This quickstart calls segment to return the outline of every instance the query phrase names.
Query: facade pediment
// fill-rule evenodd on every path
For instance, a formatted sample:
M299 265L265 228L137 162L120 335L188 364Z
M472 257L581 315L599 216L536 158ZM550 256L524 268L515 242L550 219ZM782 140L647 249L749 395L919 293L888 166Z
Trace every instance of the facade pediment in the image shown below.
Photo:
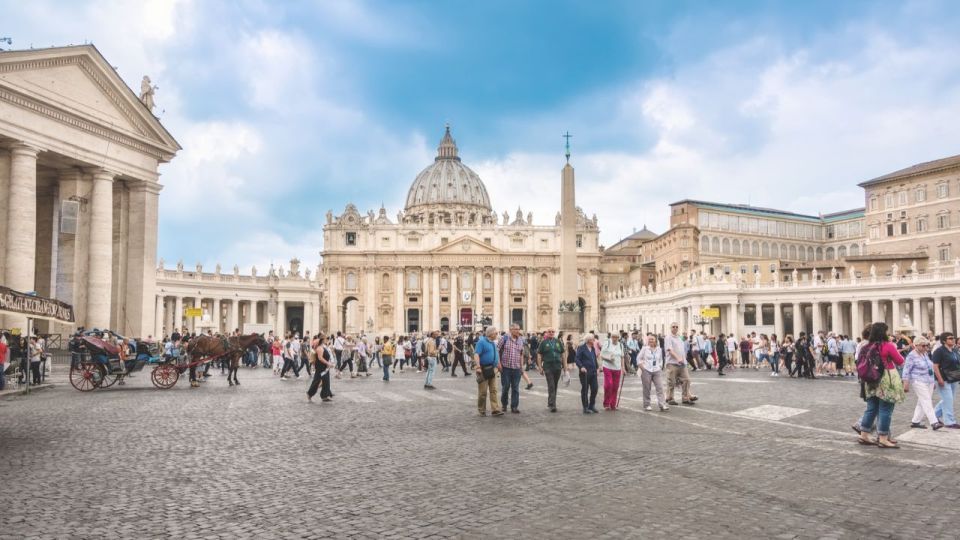
M26 51L8 51L0 53L0 99L63 123L156 155L163 161L168 161L181 147L92 45L86 45Z
M482 255L496 254L500 254L501 251L491 246L470 237L463 236L432 250L431 253L438 254Z

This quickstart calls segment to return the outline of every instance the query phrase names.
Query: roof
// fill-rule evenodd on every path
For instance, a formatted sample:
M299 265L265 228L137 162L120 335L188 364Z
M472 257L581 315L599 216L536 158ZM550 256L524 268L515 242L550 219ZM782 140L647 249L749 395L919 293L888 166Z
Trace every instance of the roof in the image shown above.
M767 217L776 217L818 223L837 221L848 219L853 219L864 216L865 208L859 208L817 216L797 213L781 210L741 204L731 204L710 202L690 199L685 199L669 204L673 206L686 203L701 207Z
M651 231L644 225L642 229L628 236L625 240L650 240L657 237L659 235Z
M924 173L934 172L960 166L960 155L953 156L934 160L913 165L858 184L859 187L864 187L881 183L892 180Z
M418 174L408 191L405 207L405 211L415 210L419 207L428 207L453 204L477 207L486 212L491 212L492 208L486 187L478 175L460 160L456 143L451 134L448 124L440 142L435 160Z

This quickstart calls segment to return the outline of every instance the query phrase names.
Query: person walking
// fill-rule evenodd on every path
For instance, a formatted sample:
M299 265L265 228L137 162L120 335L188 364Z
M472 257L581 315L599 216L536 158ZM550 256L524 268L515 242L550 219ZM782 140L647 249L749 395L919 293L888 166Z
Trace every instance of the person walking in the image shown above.
M381 358L383 373L383 381L390 382L391 366L393 364L396 351L396 346L390 336L384 336L382 341Z
M538 372L546 378L548 392L547 405L550 412L557 412L556 401L558 386L561 375L566 368L564 345L555 337L554 329L547 329L538 347L536 358Z
M686 365L684 346L679 334L679 323L671 323L671 332L665 339L664 345L667 371L667 403L671 405L678 405L674 398L675 384L680 383L683 404L692 406L699 399L690 392L690 380Z
M315 361L313 377L311 384L307 391L307 398L308 402L312 402L312 398L316 395L318 387L321 387L320 391L320 395L323 402L328 402L332 400L332 393L330 389L330 371L333 367L334 361L330 354L329 345L329 337L323 335L318 341L317 345L314 349L314 355L310 357L312 361Z
M729 351L726 345L726 340L725 335L721 333L717 338L716 347L716 352L718 364L717 376L726 376L723 372L724 368L729 364L729 357L728 355Z
M649 335L643 348L638 352L638 362L643 390L643 406L645 411L651 411L651 386L655 387L658 406L660 411L665 411L669 410L664 394L663 383L663 370L665 361L663 351L655 335ZM721 376L724 364L720 363Z
M603 382L604 392L603 405L605 410L616 411L618 404L619 387L623 371L625 353L623 343L619 341L620 336L616 333L612 333L609 339L603 346L601 352L601 361L603 368Z
M422 347L425 355L427 364L424 388L428 390L432 390L436 389L432 384L434 375L436 371L438 356L438 332L434 331L424 338Z
M458 333L452 341L453 359L450 371L451 373L451 377L457 377L456 371L458 364L461 368L464 376L468 375L465 358L466 358L465 347L466 346L463 334Z
M932 401L933 390L936 383L934 365L929 354L929 340L919 335L913 342L913 350L909 352L904 363L902 373L904 392L909 393L912 387L917 397L917 402L911 422L911 428L927 429L922 422L925 416L933 430L937 430L943 427L943 423L938 420Z
M895 440L891 439L890 426L893 412L896 404L904 401L904 390L901 378L896 368L905 362L893 343L889 340L887 324L880 322L872 323L868 344L861 350L861 359L869 360L878 356L885 368L879 381L875 383L860 382L860 396L866 403L866 409L860 421L851 427L860 435L858 442L864 445L875 445L885 449L899 448ZM875 423L878 437L875 441L870 435Z
M493 416L500 416L504 414L500 407L500 403L497 397L497 386L496 376L501 370L497 347L494 342L497 338L498 331L496 327L490 326L485 329L483 335L478 338L474 350L474 363L478 386L478 415L486 416L487 399L489 395L490 408Z
M936 414L947 427L953 429L960 429L960 425L957 421L955 411L955 401L960 373L960 361L957 350L955 335L950 332L945 332L940 335L940 346L933 352L932 359L934 366L934 370L941 399L935 407Z
M588 333L584 342L577 349L575 363L579 370L579 374L581 386L581 401L584 414L591 414L598 413L595 407L596 396L598 391L597 370L597 359L594 341L595 337L592 333Z
M519 324L512 324L509 333L501 338L498 344L498 351L500 356L501 376L501 393L500 397L502 408L505 412L509 401L511 413L519 414L519 388L523 364L525 340L521 335Z

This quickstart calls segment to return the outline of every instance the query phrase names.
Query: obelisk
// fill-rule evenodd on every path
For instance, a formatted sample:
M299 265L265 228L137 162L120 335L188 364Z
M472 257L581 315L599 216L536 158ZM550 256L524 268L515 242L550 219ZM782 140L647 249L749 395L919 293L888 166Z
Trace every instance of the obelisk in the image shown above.
M577 244L576 240L577 216L575 197L575 187L574 168L569 164L570 152L569 139L571 135L566 132L566 163L562 170L561 179L561 219L560 223L561 231L560 256L560 290L558 310L559 330L565 334L569 332L581 333L581 315L579 311L579 297L577 287Z

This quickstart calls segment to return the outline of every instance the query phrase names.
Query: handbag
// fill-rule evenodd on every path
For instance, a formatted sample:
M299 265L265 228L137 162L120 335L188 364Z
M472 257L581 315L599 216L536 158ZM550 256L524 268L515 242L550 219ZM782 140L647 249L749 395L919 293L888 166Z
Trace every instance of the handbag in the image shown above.
M495 378L496 374L496 370L494 365L487 365L485 366L481 366L481 373L484 380L489 380Z
M947 368L941 368L941 374L946 382L951 383L960 381L960 366L954 365Z
M875 393L876 397L884 401L892 403L902 403L905 399L905 395L902 380L899 373L896 369L886 369L877 386Z

